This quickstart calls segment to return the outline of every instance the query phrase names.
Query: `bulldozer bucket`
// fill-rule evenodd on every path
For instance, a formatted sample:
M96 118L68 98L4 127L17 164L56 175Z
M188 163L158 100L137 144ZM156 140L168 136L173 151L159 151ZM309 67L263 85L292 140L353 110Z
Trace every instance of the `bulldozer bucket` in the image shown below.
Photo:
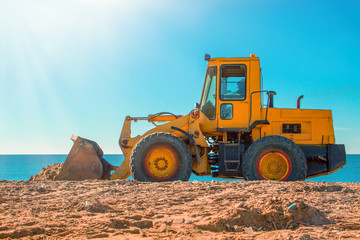
M70 152L65 161L61 170L57 177L57 180L74 180L97 179L110 179L110 170L115 170L116 168L107 162L103 157L103 151L96 142L83 138L74 135L70 138L75 142Z

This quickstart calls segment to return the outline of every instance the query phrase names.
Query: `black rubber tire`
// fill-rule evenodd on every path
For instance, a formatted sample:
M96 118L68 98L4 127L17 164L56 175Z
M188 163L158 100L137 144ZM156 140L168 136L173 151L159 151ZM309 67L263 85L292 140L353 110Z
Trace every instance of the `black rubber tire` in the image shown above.
M257 170L257 165L258 161L262 154L270 150L274 150L279 151L287 155L291 163L291 171L289 175L284 181L290 181L305 180L307 172L307 168L306 159L304 154L300 147L291 140L287 138L280 136L268 136L263 138L259 139L252 144L250 146L245 153L244 160L242 165L242 169L243 175L246 180L262 180Z
M182 181L187 181L190 177L192 170L192 158L191 153L189 149L184 142L179 138L169 133L161 132L159 133L154 133L147 136L137 143L132 152L130 159L130 170L132 175L135 180L142 181L152 182L171 181L181 180ZM154 178L147 173L145 166L145 158L148 152L156 146L165 146L172 149L178 158L178 167L177 171L171 178L164 180L159 180Z

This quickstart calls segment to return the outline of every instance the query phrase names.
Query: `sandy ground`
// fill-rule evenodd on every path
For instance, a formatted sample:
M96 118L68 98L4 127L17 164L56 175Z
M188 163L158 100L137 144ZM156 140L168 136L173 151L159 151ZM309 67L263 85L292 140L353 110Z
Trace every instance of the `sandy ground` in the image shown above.
M142 183L129 180L121 181L89 180L80 182L43 180L29 181L9 181L1 180L0 185L0 238L59 239L82 239L99 238L132 239L146 238L151 239L343 239L360 239L360 183L271 182L248 181L236 182L186 182Z

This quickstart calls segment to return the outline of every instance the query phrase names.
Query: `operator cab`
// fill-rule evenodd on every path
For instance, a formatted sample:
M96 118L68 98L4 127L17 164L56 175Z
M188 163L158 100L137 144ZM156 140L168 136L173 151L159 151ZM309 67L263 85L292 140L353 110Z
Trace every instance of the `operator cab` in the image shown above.
M252 115L260 118L261 112L260 94L255 94L252 97L252 105L250 102L250 93L260 91L260 68L259 59L252 54L251 57L243 58L211 58L207 55L208 64L203 91L200 103L200 110L206 118L202 120L209 123L202 125L206 126L204 130L208 132L217 132L222 131L239 132L249 128L250 108L252 106Z

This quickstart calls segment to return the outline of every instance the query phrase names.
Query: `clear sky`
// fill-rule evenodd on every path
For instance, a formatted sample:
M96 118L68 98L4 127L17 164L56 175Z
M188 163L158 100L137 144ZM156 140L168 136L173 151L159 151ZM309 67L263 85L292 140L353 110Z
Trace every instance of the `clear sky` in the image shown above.
M260 57L264 80L264 88L276 91L275 107L296 107L296 98L303 93L302 108L332 109L335 130L336 142L346 144L347 153L360 153L360 83L359 79L360 53L360 1L276 1L258 0L240 1L140 0L64 0L60 1L44 0L0 0L0 154L35 153L68 153L72 145L70 138L72 133L97 141L106 153L121 153L118 140L125 116L146 116L152 113L168 111L178 114L187 114L200 98L206 67L203 54L208 53L213 57L245 57L253 53ZM134 124L133 133L142 133L147 127L143 124Z

